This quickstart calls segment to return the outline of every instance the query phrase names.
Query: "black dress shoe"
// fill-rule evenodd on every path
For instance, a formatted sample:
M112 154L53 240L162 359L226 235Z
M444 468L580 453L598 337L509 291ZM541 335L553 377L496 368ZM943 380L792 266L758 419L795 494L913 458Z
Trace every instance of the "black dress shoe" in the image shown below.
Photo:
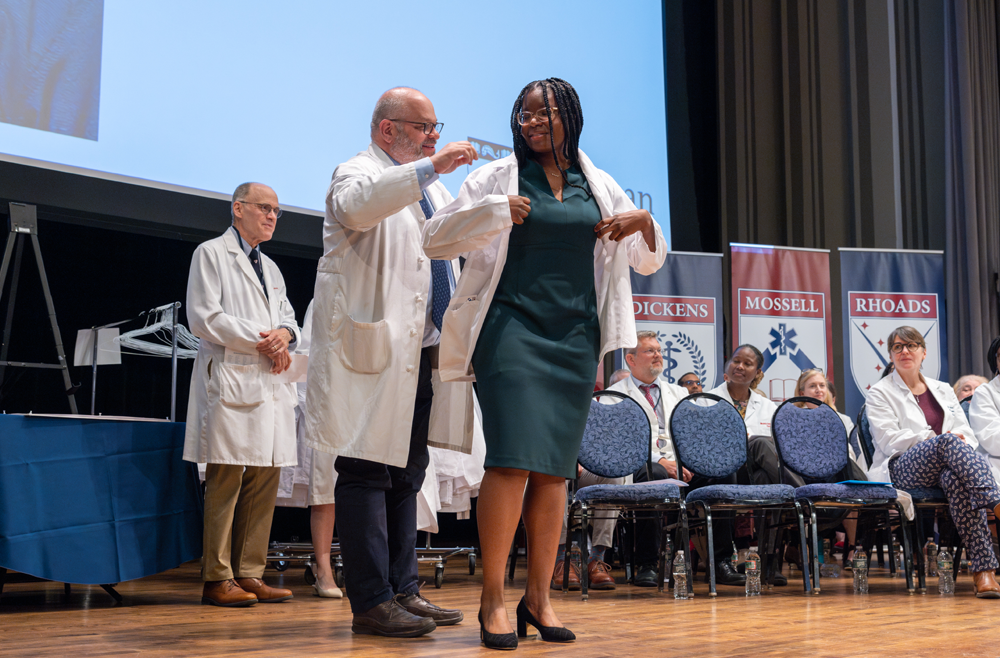
M460 610L452 609L444 609L433 604L417 592L403 596L399 598L399 604L410 613L416 616L430 618L439 626L443 626L456 624L460 622L464 619L464 615Z
M398 602L402 595L398 595L363 613L357 613L353 615L352 631L358 634L368 634L392 637L417 637L435 630L436 625L433 619L414 615L402 607Z
M529 624L533 626L538 630L542 640L548 642L555 642L562 643L575 641L576 637L574 633L565 627L553 627L541 625L528 609L523 596L516 609L517 629L517 636L520 638L527 638L527 625Z
M787 586L788 582L787 577L780 573L775 573L773 580L773 585L778 587L782 587Z
M659 576L657 568L653 565L643 565L638 568L633 581L633 585L641 587L657 587L658 585L657 581Z
M746 576L735 571L729 559L724 559L717 562L715 570L717 584L737 586L744 586L746 582Z

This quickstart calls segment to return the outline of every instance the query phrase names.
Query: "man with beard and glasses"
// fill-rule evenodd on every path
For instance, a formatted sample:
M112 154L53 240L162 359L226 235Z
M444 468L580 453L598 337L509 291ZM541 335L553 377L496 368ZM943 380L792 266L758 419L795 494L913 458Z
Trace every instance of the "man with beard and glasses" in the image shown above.
M411 638L463 620L462 611L438 608L419 595L416 550L417 499L428 463L428 431L433 408L434 426L450 428L431 435L430 445L470 452L472 391L470 383L441 383L436 373L441 321L459 272L457 262L430 260L421 248L426 219L453 199L437 177L478 159L470 142L457 142L435 149L442 126L429 99L412 88L394 88L381 96L372 114L370 147L336 168L326 199L323 257L319 261L315 292L305 420L305 441L316 450L314 469L336 469L335 499L340 544L355 633ZM325 542L332 535L332 517Z

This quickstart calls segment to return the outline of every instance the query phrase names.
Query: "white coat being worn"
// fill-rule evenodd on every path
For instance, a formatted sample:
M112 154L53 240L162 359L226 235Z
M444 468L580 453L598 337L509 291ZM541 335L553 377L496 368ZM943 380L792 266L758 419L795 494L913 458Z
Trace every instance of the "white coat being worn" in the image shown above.
M311 447L328 453L400 467L407 462L431 274L431 261L421 247L427 221L419 205L422 198L415 162L396 166L383 150L374 144L335 169L326 200L323 255L319 262L314 297L314 311L306 403L306 440ZM470 453L473 433L472 390L470 385L434 387L431 426L459 427L460 432L429 433L428 445ZM445 207L453 198L438 180L424 190L435 208ZM437 417L444 411L456 422L443 422Z
M969 421L978 441L978 446L977 450L986 456L991 464L995 477L1000 471L1000 374L989 382L978 387L973 394L969 410Z
M191 381L183 458L191 462L267 467L296 465L295 407L296 395L292 384L273 382L271 359L257 352L255 346L261 339L258 333L284 326L294 329L296 341L299 337L294 311L287 299L284 280L276 264L263 253L261 257L267 296L233 230L227 230L223 235L199 245L193 255L189 275L187 297L187 315L192 333L201 339Z
M608 389L624 393L638 402L649 419L651 430L651 446L652 460L655 464L662 458L671 461L675 461L672 441L670 439L669 420L674 408L679 402L689 394L687 390L680 386L671 384L661 379L654 382L659 386L660 394L658 405L662 407L662 413L666 427L660 427L656 411L649 403L645 395L635 384L630 375L615 384ZM666 440L660 442L661 433Z
M487 164L472 172L463 184L457 199L434 214L424 235L424 249L431 258L455 258L464 254L467 259L455 292L444 316L440 352L441 380L473 380L471 360L484 321L505 265L512 222L508 197L519 194L518 167L515 155L511 155ZM654 222L656 249L651 252L640 233L633 234L616 243L605 235L596 242L594 253L595 285L602 343L600 357L615 349L636 346L636 334L629 269L630 264L639 274L648 275L658 270L664 261L667 248L659 225ZM596 168L583 152L579 150L579 163L603 218L634 210L635 206L618 184L606 173Z
M777 407L774 402L751 389L747 407L745 411L744 420L747 430L748 437L753 436L773 436L771 426L773 417ZM733 404L733 399L729 393L727 383L724 382L715 388L706 392L716 395Z
M888 482L890 477L888 465L890 458L925 440L933 438L936 434L928 424L916 398L896 371L872 385L867 395L866 410L875 448L872 465L868 472L868 480ZM942 433L962 434L970 447L978 449L978 441L951 386L947 383L924 377L926 386L943 411ZM992 469L995 478L1000 477L1000 473L994 465Z

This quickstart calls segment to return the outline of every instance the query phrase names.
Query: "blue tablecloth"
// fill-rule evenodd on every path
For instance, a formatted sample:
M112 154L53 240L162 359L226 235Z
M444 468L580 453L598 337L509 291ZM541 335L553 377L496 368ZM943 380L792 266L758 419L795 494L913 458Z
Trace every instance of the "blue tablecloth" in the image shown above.
M60 582L87 584L117 583L159 573L202 555L202 504L195 465L182 461L184 424L0 415L0 567Z

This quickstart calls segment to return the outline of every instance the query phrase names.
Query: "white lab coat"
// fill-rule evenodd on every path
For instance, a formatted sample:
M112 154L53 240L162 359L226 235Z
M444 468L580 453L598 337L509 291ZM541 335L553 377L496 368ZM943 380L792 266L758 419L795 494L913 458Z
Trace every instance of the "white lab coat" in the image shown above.
M866 410L875 448L872 465L868 472L869 481L890 481L888 465L890 458L925 440L932 438L937 435L928 424L917 400L898 373L894 371L871 387L867 395ZM924 377L927 387L943 410L942 433L961 433L973 449L977 449L979 444L975 433L969 424L952 387L947 383ZM1000 473L994 466L994 477L1000 477Z
M328 453L401 467L406 466L431 276L431 263L421 247L426 220L419 204L422 197L414 162L395 166L384 151L374 144L335 169L326 200L323 255L319 262L314 297L314 311L306 403L306 441L311 447ZM429 445L470 453L472 442L472 390L470 384L434 386ZM435 208L445 207L453 198L438 180L425 189ZM458 432L435 432L435 426L458 428Z
M1000 471L1000 375L989 382L980 386L974 391L969 410L969 421L979 443L977 450L988 458L995 472Z
M445 314L442 329L440 364L442 380L472 381L471 360L482 325L504 268L512 224L508 196L519 194L518 169L516 157L512 155L487 164L471 173L463 184L458 199L435 213L424 235L424 249L433 258L467 257L457 289ZM636 346L636 334L629 269L630 264L639 274L648 275L658 270L664 261L667 248L659 225L654 222L656 251L650 251L641 235L636 233L619 242L611 241L605 236L596 242L594 253L595 285L602 343L601 356L615 349ZM580 165L604 219L636 208L618 184L606 173L596 168L581 150Z
M227 230L223 235L199 245L192 258L187 291L187 315L192 333L201 339L191 379L183 459L193 462L253 466L287 466L296 464L296 448L294 410L296 403L294 385L274 383L271 359L257 352L255 346L261 339L259 332L283 326L293 328L297 341L300 336L281 273L273 261L261 253L267 297L233 230Z
M624 393L638 402L649 419L651 430L651 440L652 460L655 464L662 458L675 462L672 440L670 442L669 420L674 408L685 397L689 394L686 388L672 384L660 379L656 382L660 390L660 398L659 403L662 407L664 420L668 427L660 428L657 414L646 398L645 394L636 386L631 375L613 385L608 389ZM657 444L661 433L665 435L666 439L665 443L662 447Z
M778 407L770 399L760 395L751 389L747 407L744 418L748 436L773 436L771 426L773 417ZM707 392L716 395L733 404L733 399L728 390L728 384L724 382L715 388Z

